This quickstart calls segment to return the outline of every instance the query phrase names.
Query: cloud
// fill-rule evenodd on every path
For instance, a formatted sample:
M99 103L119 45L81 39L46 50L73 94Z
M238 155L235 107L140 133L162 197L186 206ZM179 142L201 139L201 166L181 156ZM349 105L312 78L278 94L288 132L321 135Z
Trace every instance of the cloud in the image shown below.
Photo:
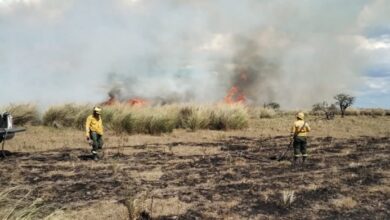
M386 1L346 0L341 8L339 0L321 1L245 0L185 1L171 0L163 1L141 0L87 0L81 1L71 0L9 1L2 0L0 5L0 75L4 86L0 87L0 94L14 93L3 98L0 104L16 101L37 101L47 103L70 101L86 101L97 102L106 98L107 93L111 87L120 85L128 96L143 96L149 98L179 96L182 101L215 102L222 100L229 88L235 84L240 84L252 101L257 104L275 101L288 108L299 108L311 106L315 102L331 99L335 93L356 91L359 85L364 85L360 76L374 61L373 57L388 56L389 42L387 37L376 38L367 35L372 29L382 29L387 26ZM238 82L245 71L253 81ZM381 59L384 64L388 59Z

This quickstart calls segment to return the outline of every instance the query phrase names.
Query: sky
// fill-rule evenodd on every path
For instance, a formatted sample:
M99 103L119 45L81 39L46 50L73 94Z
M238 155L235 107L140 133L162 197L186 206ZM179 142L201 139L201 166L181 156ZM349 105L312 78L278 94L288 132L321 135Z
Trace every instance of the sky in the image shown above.
M215 103L221 101L232 86L239 86L248 99L248 103L261 105L267 102L277 102L287 109L308 108L315 103L324 101L333 102L333 96L339 93L345 93L356 96L356 107L369 108L373 107L390 108L390 12L390 0L298 0L294 1L274 0L160 0L0 0L0 106L11 103L32 102L44 106L68 102L100 102L106 99L109 91L118 87L123 97L142 97L148 99L165 99L188 102Z

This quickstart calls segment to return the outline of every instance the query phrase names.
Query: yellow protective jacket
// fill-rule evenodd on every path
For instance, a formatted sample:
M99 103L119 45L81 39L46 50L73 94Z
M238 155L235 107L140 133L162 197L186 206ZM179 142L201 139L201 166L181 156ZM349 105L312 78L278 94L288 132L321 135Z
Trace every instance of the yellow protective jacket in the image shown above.
M307 133L311 131L311 129L308 123L306 122L305 126L303 129L304 122L305 124L304 120L299 120L295 121L291 129L291 136L294 136L297 132L297 136L307 136Z
M91 115L87 117L86 124L86 136L88 137L90 136L90 132L93 131L100 135L103 135L103 123L101 118L100 115L98 119L97 119L92 115Z

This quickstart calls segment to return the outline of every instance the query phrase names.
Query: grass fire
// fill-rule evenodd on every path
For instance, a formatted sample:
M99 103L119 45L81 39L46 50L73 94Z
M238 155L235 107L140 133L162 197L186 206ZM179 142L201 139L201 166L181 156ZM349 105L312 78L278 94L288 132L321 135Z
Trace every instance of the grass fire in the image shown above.
M389 2L385 0L306 1L250 0L235 1L119 0L112 1L0 0L0 218L4 220L100 220L113 219L118 220L287 219L390 219L390 53Z

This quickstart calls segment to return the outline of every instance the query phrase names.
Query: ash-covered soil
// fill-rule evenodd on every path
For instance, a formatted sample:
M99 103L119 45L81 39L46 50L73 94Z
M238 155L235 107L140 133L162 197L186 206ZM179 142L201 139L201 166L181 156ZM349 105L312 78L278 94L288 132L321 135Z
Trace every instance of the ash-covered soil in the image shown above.
M144 218L151 216L156 219L337 219L390 219L390 146L390 138L359 137L354 139L316 138L309 138L310 158L304 167L293 167L289 160L278 161L272 159L287 147L288 141L286 137L253 138L232 136L223 141L206 143L188 142L174 142L166 144L153 144L105 149L105 157L97 162L89 159L87 149L60 149L53 151L24 153L12 152L0 160L0 184L3 189L16 186L26 186L32 190L28 198L31 202L38 198L44 199L43 205L38 216L44 216L56 210L78 210L94 202L104 200L113 200L126 205L133 197L144 206ZM175 208L171 201L164 208L164 201L170 201L174 198L182 205ZM16 199L24 197L23 191L9 195ZM162 201L162 205L153 207L153 201ZM143 195L143 201L139 195Z

